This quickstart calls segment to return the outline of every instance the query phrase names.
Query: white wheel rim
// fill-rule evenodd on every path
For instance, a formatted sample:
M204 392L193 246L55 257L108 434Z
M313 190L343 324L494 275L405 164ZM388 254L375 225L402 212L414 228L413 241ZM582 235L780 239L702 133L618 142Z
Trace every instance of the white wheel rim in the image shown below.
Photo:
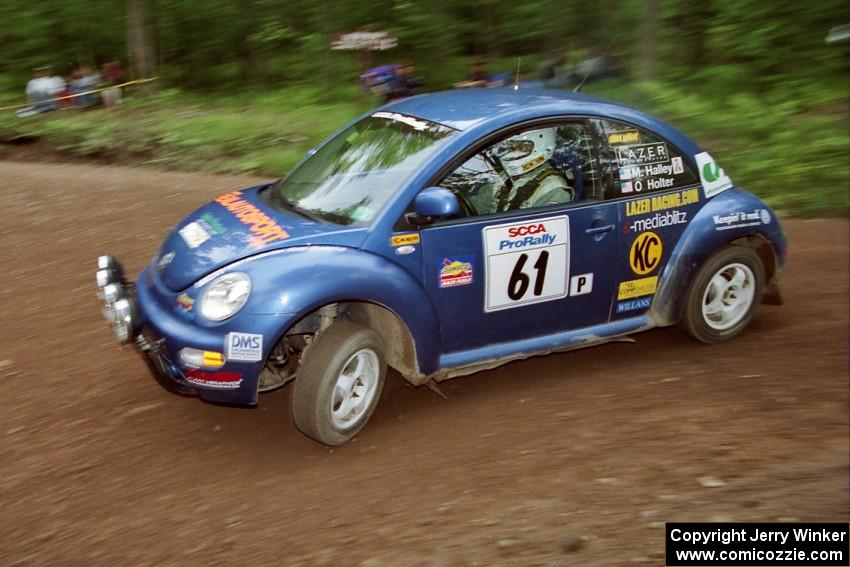
M362 419L370 407L375 396L379 380L379 362L377 354L372 349L361 349L350 357L343 366L336 379L331 404L332 419L335 427L339 430L346 430L355 427Z
M728 330L742 321L746 316L753 302L755 291L755 276L749 267L740 263L734 263L725 266L715 273L706 287L702 301L702 310L703 318L707 325L715 330L720 331Z

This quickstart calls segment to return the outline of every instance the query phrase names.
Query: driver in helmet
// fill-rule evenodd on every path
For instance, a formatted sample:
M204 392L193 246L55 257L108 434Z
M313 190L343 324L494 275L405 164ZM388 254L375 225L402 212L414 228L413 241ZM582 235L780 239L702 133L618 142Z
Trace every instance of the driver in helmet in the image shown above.
M547 128L525 132L502 141L493 146L489 151L490 157L501 165L509 179L496 198L495 212L538 207L568 202L574 199L575 191L570 185L566 175L550 163L556 146L557 128Z

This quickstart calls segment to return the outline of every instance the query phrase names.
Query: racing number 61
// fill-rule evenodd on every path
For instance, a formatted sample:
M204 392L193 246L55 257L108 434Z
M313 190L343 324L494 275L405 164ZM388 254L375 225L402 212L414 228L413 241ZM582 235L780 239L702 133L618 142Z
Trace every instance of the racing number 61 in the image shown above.
M530 282L530 277L523 270L529 255L523 252L518 258L510 277L507 290L508 296L511 300L516 301L520 300L527 292ZM546 272L549 256L548 250L542 250L533 266L536 271L533 292L534 296L540 296L544 287Z

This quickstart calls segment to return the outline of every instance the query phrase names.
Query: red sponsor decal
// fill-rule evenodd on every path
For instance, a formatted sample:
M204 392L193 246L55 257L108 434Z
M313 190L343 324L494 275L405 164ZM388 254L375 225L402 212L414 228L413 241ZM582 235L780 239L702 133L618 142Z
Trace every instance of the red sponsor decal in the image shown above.
M204 386L227 388L237 388L241 383L243 378L242 373L236 372L207 372L196 369L188 369L186 373L187 380L192 383Z
M289 237L288 233L272 219L255 206L241 197L241 191L234 191L216 198L215 202L221 205L236 217L239 221L248 226L253 235L250 240L250 244L255 247L261 247L266 244Z

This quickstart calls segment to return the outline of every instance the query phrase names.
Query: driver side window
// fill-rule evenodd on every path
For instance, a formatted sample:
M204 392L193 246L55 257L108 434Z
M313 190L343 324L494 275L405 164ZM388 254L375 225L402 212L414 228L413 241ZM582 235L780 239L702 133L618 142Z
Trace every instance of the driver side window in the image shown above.
M560 205L596 196L599 188L598 166L589 129L585 124L579 122L527 130L504 138L470 158L446 177L440 185L455 192L470 217L516 210Z

